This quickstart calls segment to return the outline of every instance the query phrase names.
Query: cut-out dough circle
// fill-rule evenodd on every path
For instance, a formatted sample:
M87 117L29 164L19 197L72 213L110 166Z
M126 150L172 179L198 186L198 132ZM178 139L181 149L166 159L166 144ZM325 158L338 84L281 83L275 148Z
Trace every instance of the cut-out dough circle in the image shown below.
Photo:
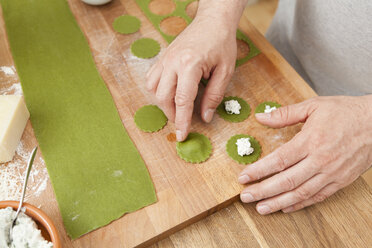
M146 105L136 111L134 118L135 123L139 129L140 129L145 132L155 132L161 130L166 124L168 120L166 116L160 108L155 105Z
M131 52L136 56L140 58L151 58L157 55L160 51L160 44L156 41L150 38L141 38L132 43L131 48Z
M205 135L198 133L189 133L189 134L185 141L181 142L177 142L176 149L177 149L177 153L179 157L187 162L194 163L200 163L205 161L210 157L212 150L212 146L210 141Z
M240 164L250 164L258 160L262 152L261 147L259 143L254 137L244 134L239 134L231 137L228 141L226 145L226 151L231 158L236 161ZM237 151L237 148L236 141L241 138L249 138L251 145L254 149L254 151L252 154L244 156L240 156Z
M187 15L192 19L194 19L196 15L198 7L199 1L194 1L192 2L187 5L185 10Z
M234 122L241 122L248 118L250 114L251 110L250 106L249 105L246 101L241 98L232 96L228 96L230 97L225 97L221 103L217 108L217 112L221 118L222 118L227 121ZM228 114L225 109L225 104L223 103L230 100L237 100L239 103L241 107L240 112L240 114Z
M171 0L151 0L148 6L149 10L154 14L162 16L170 14L175 10L176 6L175 2Z
M281 105L275 102L265 101L267 102L264 102L258 105L255 110L255 113L264 113L266 105L269 105L270 107L274 107L278 108L282 106Z
M177 16L171 16L164 19L160 22L160 27L161 31L167 35L173 36L177 36L179 34L187 27L187 23L185 19L181 17Z
M113 29L118 32L122 34L129 34L134 33L138 31L141 25L141 23L139 19L134 16L127 15L123 15L116 18L113 23Z

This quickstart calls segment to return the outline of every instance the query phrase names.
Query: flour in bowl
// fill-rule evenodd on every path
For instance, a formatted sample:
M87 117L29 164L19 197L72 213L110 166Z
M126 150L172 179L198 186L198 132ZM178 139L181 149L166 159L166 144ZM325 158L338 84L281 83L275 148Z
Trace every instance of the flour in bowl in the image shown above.
M10 206L4 209L0 209L0 247L3 248L52 248L53 244L47 241L42 237L41 232L37 227L36 223L28 216L21 212L18 217L15 225L13 229L13 240L14 241L10 242L9 237L9 231L15 216L16 212Z

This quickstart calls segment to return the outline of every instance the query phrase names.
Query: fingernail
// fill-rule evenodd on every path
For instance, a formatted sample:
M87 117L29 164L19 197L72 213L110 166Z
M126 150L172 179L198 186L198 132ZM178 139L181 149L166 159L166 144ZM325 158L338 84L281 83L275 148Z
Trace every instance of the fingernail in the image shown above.
M254 200L253 196L249 193L242 193L240 197L242 201L242 202L246 203L253 202Z
M176 133L177 141L181 142L182 140L183 142L183 135L181 131L179 130L177 130Z
M292 206L290 207L288 207L282 210L283 213L288 213L293 211L294 209Z
M211 122L215 111L214 109L209 109L205 111L204 115L204 119L207 123Z
M257 206L257 210L261 215L265 215L270 213L271 211L271 209L266 205L259 205L261 206Z
M259 119L264 119L264 118L268 119L271 118L271 113L257 113L256 112L255 117Z
M245 184L249 182L250 180L249 176L247 175L243 175L238 178L238 182L241 184Z

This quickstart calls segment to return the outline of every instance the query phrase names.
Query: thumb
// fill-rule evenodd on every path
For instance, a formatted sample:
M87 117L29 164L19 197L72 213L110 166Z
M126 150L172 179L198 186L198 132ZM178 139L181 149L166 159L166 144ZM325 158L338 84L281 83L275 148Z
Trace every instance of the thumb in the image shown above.
M316 108L314 102L315 101L311 99L306 101L296 104L281 107L275 110L270 113L259 113L255 114L256 119L262 124L271 127L275 128L279 128L296 124L300 122L305 122L306 120Z
M219 66L213 71L211 78L208 83L203 96L201 104L201 112L203 120L208 123L212 120L214 114L216 109L223 99L225 90L229 82L234 71L234 67L230 68L225 66Z

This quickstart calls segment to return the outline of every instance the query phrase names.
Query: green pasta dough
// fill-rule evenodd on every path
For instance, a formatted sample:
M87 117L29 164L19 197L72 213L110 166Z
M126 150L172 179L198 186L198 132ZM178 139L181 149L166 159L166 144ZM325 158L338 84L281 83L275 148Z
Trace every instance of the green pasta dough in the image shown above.
M160 51L160 44L156 41L150 38L141 38L132 43L131 48L131 52L136 56L140 58L151 58L157 55Z
M145 132L155 132L161 130L166 124L168 119L161 109L155 105L146 105L136 111L134 118L134 120L138 128Z
M177 147L176 145L177 153L180 158L188 162L193 163L200 163L205 161L210 157L212 150L212 146L210 141L205 135L198 133L189 133L189 134L185 141L181 142L177 142Z
M226 145L226 150L229 156L234 160L241 164L250 164L258 160L261 154L261 147L258 141L253 137L248 135L243 134L239 134L231 137L228 141ZM243 156L240 156L237 151L237 147L236 143L239 138L249 138L250 143L254 150L252 154Z
M157 201L155 190L145 164L123 125L111 95L97 70L87 42L70 10L66 0L0 0L11 50L21 83L27 106L31 115L31 122L45 161L66 230L69 236L75 239L93 230L108 224L125 214L140 209Z
M141 25L141 23L139 19L134 16L128 15L123 15L118 17L114 20L113 25L114 30L122 34L129 34L134 33L138 31Z
M221 103L217 108L217 112L220 117L227 121L234 122L241 122L245 120L249 117L251 110L250 106L249 105L246 101L241 98L232 96L230 96L224 98ZM240 112L240 114L229 114L225 109L225 102L230 100L234 100L238 101L241 107Z
M274 107L279 108L281 107L281 105L275 102L266 101L268 102L264 102L258 105L255 110L255 113L264 113L266 106Z

